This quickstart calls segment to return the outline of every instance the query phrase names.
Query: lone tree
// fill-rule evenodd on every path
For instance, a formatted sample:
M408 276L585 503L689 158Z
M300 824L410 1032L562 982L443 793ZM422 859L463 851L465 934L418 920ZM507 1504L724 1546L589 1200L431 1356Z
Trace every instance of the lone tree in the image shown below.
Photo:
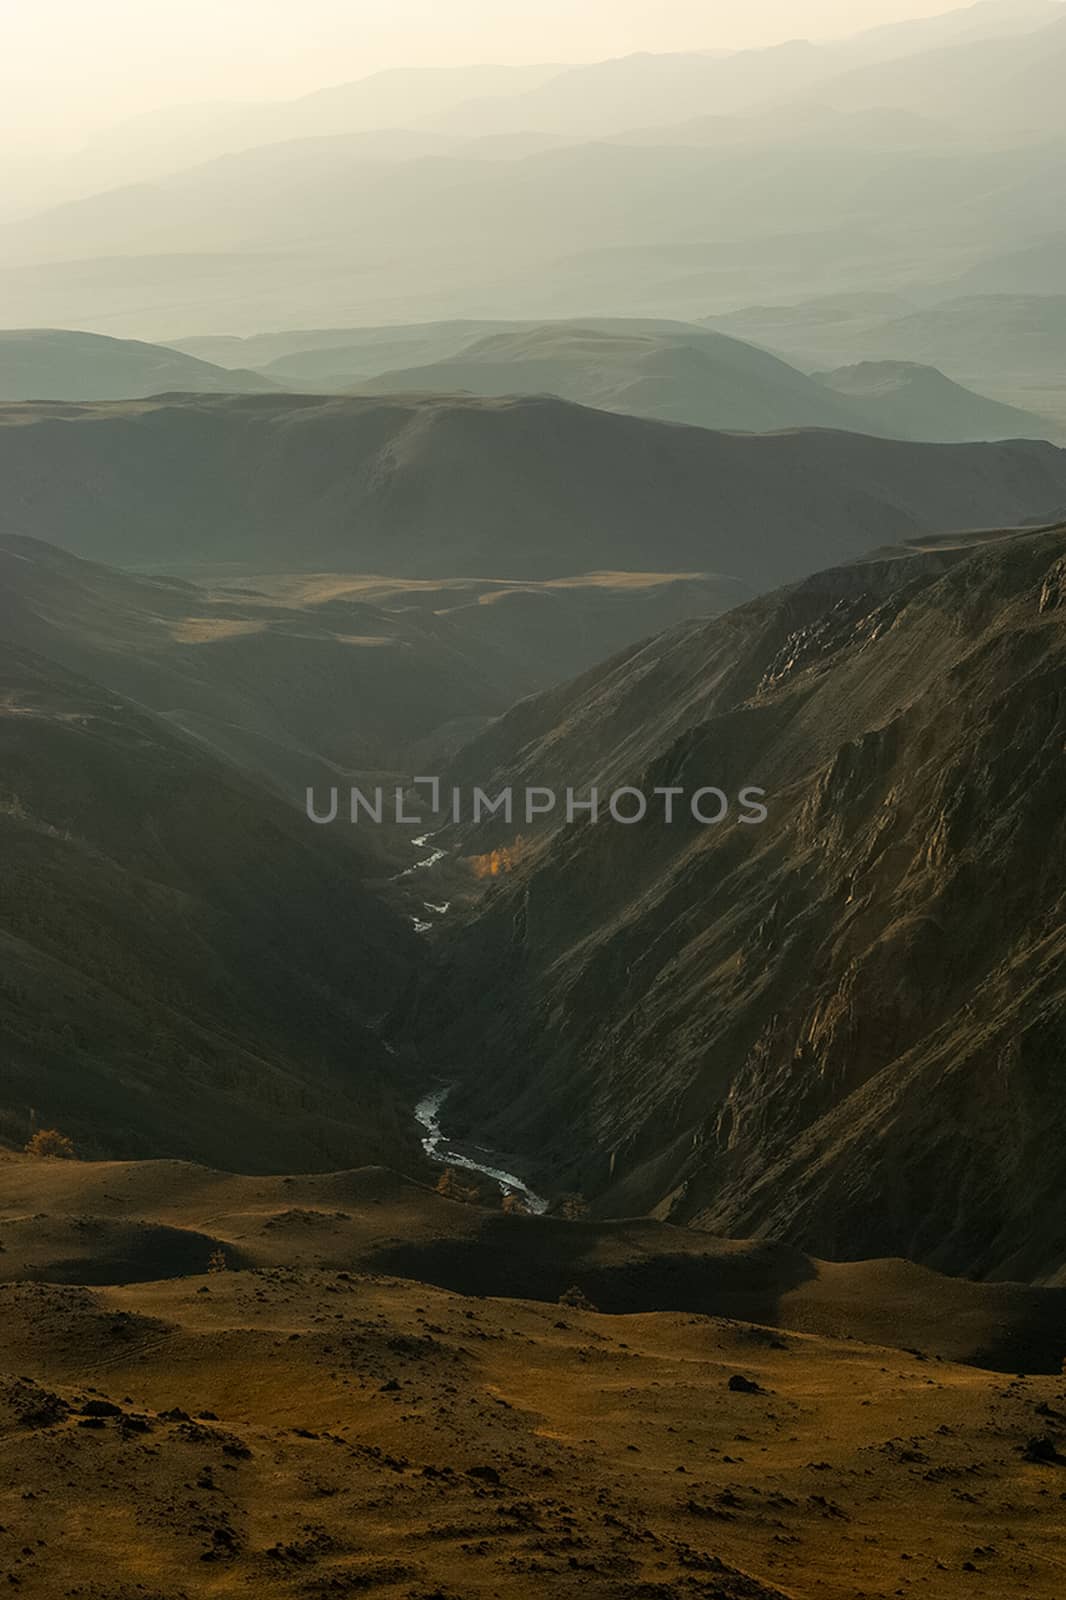
M558 1304L563 1307L579 1310L596 1312L597 1308L594 1304L579 1286L575 1285L567 1289L559 1296Z
M34 1158L43 1159L76 1159L75 1148L71 1139L56 1129L39 1129L32 1136L24 1147L26 1154Z
M447 1198L467 1204L478 1204L481 1198L480 1191L476 1185L464 1182L452 1167L447 1167L436 1183L436 1191Z

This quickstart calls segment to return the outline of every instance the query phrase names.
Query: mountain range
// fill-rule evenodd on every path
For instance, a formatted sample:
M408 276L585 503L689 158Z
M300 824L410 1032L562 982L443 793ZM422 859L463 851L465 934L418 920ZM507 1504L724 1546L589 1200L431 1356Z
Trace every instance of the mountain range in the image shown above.
M545 579L601 571L710 573L762 590L883 543L923 533L1053 519L1066 503L1066 452L1036 441L962 445L913 444L831 431L729 434L602 412L550 398L312 397L263 395L158 398L117 404L0 406L0 471L8 488L9 531L43 539L89 558L172 573L231 563L247 572L310 570L392 574L399 577Z
M379 373L357 385L363 393L469 392L484 395L549 393L599 408L719 429L760 432L793 427L826 427L886 436L944 442L1049 436L1049 424L1039 417L968 392L930 367L877 364L809 377L762 350L733 339L687 327L639 330L620 322L611 326L556 324L488 335L451 358L397 371Z
M933 369L907 364L808 376L760 349L696 325L631 319L592 319L585 324L557 323L508 328L461 323L362 330L306 332L309 347L276 351L301 335L243 340L192 340L185 351L61 330L27 330L0 336L0 397L19 400L141 398L165 392L266 392L282 387L296 392L473 393L488 397L548 393L603 409L715 428L745 431L824 426L886 436L948 442L984 439L1058 437L1059 430L1047 420L964 390ZM422 365L382 370L395 355L431 357ZM255 353L265 361L262 374L226 364ZM203 360L195 351L209 349L221 356L221 364Z
M252 333L264 328L457 317L580 316L589 312L693 318L763 303L862 289L919 289L937 299L966 292L990 291L1054 290L1061 278L1059 206L1066 136L1056 89L1066 46L1066 21L1052 0L989 5L826 46L796 41L765 50L633 56L583 65L387 74L272 107L187 107L127 125L57 176L64 203L11 216L0 228L6 262L0 277L10 320L25 325L68 325L145 338Z

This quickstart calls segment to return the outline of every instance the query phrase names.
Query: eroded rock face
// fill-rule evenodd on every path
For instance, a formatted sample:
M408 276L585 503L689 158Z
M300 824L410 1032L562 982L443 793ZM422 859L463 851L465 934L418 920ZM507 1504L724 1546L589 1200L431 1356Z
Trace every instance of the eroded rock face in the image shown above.
M570 761L640 782L754 782L767 790L770 819L760 828L569 827L542 838L454 940L449 999L429 997L447 1049L460 1061L476 1025L491 1077L473 1068L456 1106L495 1143L539 1155L546 1177L593 1195L604 1214L645 1209L729 1234L773 1233L828 1257L901 1254L956 1271L1030 1278L1052 1275L1066 1254L1066 1084L1066 628L1066 530L1015 536L974 549L859 568L863 582L827 575L695 630L679 631L585 679L538 729L536 703L522 712L515 768ZM522 946L503 936L520 902L527 909ZM506 722L493 736L501 771L507 771ZM624 730L630 673L635 717ZM611 750L597 736L599 723L611 724Z
M1053 564L1046 577L1041 588L1039 608L1042 615L1060 608L1066 606L1066 557L1062 557Z

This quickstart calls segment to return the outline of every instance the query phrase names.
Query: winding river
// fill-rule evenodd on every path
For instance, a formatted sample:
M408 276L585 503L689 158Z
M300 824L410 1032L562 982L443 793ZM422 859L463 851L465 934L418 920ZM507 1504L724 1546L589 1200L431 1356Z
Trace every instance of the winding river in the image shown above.
M422 1133L422 1147L429 1158L439 1164L478 1173L491 1179L504 1195L512 1194L520 1198L532 1214L544 1214L549 1202L534 1191L517 1176L494 1164L494 1152L472 1143L459 1144L450 1140L441 1127L441 1113L453 1086L445 1085L429 1091L414 1107L414 1117ZM447 850L431 847L431 852L398 875L401 879L432 867L446 856ZM438 916L446 915L450 907L450 900L439 903L424 902L424 908ZM412 919L416 932L427 932L433 925L416 916ZM427 833L411 841L416 848L426 848L434 835Z
M493 1164L493 1152L473 1144L459 1144L451 1141L441 1128L440 1115L453 1086L449 1085L431 1090L415 1107L414 1116L423 1133L422 1145L427 1157L440 1164L479 1173L489 1178L498 1185L503 1194L513 1194L520 1198L533 1214L544 1214L549 1202L530 1188L517 1176Z

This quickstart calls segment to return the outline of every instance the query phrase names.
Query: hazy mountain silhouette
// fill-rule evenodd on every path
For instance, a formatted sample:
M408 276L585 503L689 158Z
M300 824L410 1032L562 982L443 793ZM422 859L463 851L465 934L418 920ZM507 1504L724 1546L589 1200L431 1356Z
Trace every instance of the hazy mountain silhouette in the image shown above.
M71 323L154 337L405 319L579 315L589 312L699 317L749 302L965 279L998 256L998 275L970 286L1023 291L1056 286L1060 252L1042 255L1048 233L1062 231L1056 199L1066 180L1066 145L1056 89L1066 37L1060 9L977 7L967 15L828 46L799 42L735 54L643 55L562 70L534 69L535 86L519 93L505 72L505 92L455 104L462 72L429 77L440 113L403 128L388 120L406 78L344 86L310 98L302 111L256 113L240 135L224 113L221 154L207 112L207 140L165 138L166 164L135 183L91 193L0 228L6 263L0 277L10 320L31 324ZM174 169L173 150L186 150L184 168Z
M248 370L224 368L162 346L61 329L0 330L0 400L70 400L139 398L171 391L208 392L265 392L278 386L269 378Z
M878 431L898 437L956 440L1050 437L1066 432L1043 418L980 396L949 380L935 368L912 362L865 362L814 376L834 392L853 400Z
M930 368L896 364L807 377L771 355L738 341L684 326L642 331L619 322L609 326L556 324L490 335L453 356L427 365L379 373L358 385L363 393L468 392L492 396L549 392L585 405L712 428L763 431L799 426L843 428L895 437L938 441L1045 436L1056 429L1043 418L973 395ZM321 367L337 366L342 352L325 352ZM293 358L269 368L272 375L296 366Z
M808 369L867 361L902 361L924 363L940 368L953 380L976 385L987 393L1048 414L1066 425L1066 296L1008 295L956 295L919 308L896 297L863 296L826 298L793 305L754 307L714 320L715 327L777 350Z

